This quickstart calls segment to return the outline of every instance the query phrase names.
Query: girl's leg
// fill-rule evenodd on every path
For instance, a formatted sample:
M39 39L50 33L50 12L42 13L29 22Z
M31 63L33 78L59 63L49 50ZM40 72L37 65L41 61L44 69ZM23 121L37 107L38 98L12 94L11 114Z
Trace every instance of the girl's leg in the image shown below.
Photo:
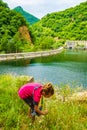
M35 115L30 114L34 111L33 99L31 98L26 98L28 99L24 99L24 100L30 107L28 111L28 115L32 120L33 123L35 120Z
M30 107L28 113L29 118L31 118L32 122L32 124L35 120L35 114L33 117L31 113L32 111L32 109Z

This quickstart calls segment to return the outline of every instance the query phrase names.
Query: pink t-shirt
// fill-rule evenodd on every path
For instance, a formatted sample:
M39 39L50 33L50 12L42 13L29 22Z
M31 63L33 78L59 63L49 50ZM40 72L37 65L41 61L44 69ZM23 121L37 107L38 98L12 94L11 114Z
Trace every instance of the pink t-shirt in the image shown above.
M42 84L36 83L29 83L24 85L19 89L18 94L20 98L25 99L29 97L32 97L33 98L35 102L39 102L41 97Z

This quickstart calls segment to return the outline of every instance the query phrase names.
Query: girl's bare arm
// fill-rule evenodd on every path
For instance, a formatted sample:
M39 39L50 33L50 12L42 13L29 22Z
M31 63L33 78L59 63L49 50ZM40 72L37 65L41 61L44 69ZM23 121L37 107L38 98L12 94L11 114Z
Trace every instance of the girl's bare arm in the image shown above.
M41 115L45 115L48 114L48 110L42 111L39 109L37 105L35 105L34 108L35 111Z

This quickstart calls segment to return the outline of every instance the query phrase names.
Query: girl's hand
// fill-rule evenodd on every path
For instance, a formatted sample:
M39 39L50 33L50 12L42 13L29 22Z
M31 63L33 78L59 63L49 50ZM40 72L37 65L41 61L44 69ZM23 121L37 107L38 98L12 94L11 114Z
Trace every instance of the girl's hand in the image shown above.
M37 105L35 105L34 108L35 111L41 115L45 115L48 114L48 110L42 111L39 109Z
M48 110L46 110L42 113L45 115L49 114L48 113Z

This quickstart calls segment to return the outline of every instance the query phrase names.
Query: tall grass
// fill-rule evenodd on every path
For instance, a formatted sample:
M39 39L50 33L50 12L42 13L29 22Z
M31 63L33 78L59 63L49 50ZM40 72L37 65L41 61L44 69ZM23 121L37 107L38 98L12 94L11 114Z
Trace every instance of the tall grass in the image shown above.
M1 75L0 78L0 130L44 130L42 129L47 130L87 130L87 100L83 101L85 102L80 102L76 100L72 101L74 100L62 101L57 95L57 91L61 91L60 92L64 97L68 97L69 94L70 96L70 90L68 85L68 91L67 89L65 93L65 85L64 87L64 91L59 89L58 90L56 89L53 97L49 99L44 99L44 107L43 109L47 108L49 110L49 114L45 116L36 117L36 120L33 125L31 121L31 120L28 116L28 106L19 98L17 93L20 86L27 82L25 77L21 82L20 77L18 77L10 75Z

